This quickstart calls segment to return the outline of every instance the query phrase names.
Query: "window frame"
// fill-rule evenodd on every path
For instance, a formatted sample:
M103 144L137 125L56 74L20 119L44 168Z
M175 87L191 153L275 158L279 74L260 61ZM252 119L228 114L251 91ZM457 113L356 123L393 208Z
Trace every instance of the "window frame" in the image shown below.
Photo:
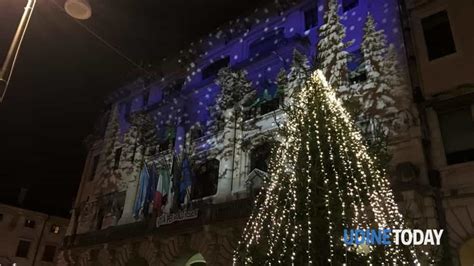
M50 228L50 233L58 235L59 234L61 230L61 226L56 224L52 224ZM58 228L57 229L57 230L54 229Z
M449 14L447 9L442 9L424 16L419 19L420 27L426 53L426 57L429 62L446 57L457 53L458 49L457 49L455 40L454 38L453 29L449 15ZM430 40L431 31L440 32L440 26L442 22L438 17L438 24L434 25L428 25L426 24L430 24L429 18L434 19L435 16L441 16L444 12L449 31L446 36L442 36L445 38L438 38L445 40L444 45L451 45L452 51L444 51L445 53L443 55L443 51L436 51L436 46L439 42L435 40ZM448 34L450 38L446 38ZM435 22L431 21L431 24ZM446 42L450 42L449 44ZM445 48L447 50L449 49Z
M29 256L30 251L32 243L32 240L24 239L19 239L15 253L15 257L22 258L28 258ZM21 254L19 256L20 251L20 247L21 243L27 243L28 245L26 249L26 254L24 256L20 256Z
M474 148L466 147L466 149L464 150L453 152L447 153L447 146L448 144L446 138L449 138L443 134L445 128L442 121L441 116L456 112L466 108L471 111L470 112L472 123L474 123L474 104L453 101L446 104L441 104L441 107L434 107L437 114L438 129L441 137L441 144L443 147L444 154L447 166L450 166L465 163L474 163L474 157L471 159L464 159L458 160L460 159L453 158L453 154L458 153L463 153L470 152L474 151Z
M203 162L191 168L191 170L193 173L193 177L191 189L191 200L198 200L216 195L218 191L219 178L220 172L220 161L216 158L209 158ZM212 185L212 187L209 186Z

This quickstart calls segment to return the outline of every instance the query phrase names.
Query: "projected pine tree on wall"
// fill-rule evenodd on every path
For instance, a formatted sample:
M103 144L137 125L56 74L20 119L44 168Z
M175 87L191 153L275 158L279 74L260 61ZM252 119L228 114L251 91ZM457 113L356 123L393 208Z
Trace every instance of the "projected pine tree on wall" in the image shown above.
M322 73L318 70L303 82L301 86L294 94L287 111L287 123L281 128L282 143L275 152L270 164L270 177L264 190L256 202L257 207L251 216L234 257L234 264L267 265L273 264L282 265L341 265L347 262L378 265L387 264L418 263L421 253L410 246L367 246L363 249L345 246L342 240L344 228L404 228L405 224L396 204L386 174L375 165L374 159L369 156L364 142L351 117L343 107L334 90L328 86Z

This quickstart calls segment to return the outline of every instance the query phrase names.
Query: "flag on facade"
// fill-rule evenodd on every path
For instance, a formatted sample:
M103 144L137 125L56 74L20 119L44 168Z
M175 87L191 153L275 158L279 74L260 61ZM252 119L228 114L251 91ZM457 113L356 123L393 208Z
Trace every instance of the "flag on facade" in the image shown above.
M145 208L147 211L147 213L152 213L154 206L155 196L158 179L157 169L155 163L153 163L148 167L149 173L149 185L148 185L145 203Z
M186 158L184 158L182 164L182 179L180 185L180 203L182 203L187 204L190 200L191 196L192 178L192 172L189 160Z
M150 178L148 169L145 162L140 173L139 185L139 189L138 189L134 207L133 210L133 214L135 218L139 217L143 212L147 196L147 191L149 187L149 184Z
M158 211L161 210L161 206L165 205L168 202L167 197L169 193L170 185L170 177L169 170L165 168L162 168L158 170L158 180L155 193L154 206L154 208L158 210Z

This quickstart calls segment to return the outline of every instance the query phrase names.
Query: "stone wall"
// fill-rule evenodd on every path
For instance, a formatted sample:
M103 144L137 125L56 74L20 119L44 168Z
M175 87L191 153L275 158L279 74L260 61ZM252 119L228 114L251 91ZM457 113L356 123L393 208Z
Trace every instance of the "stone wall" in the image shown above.
M131 265L130 262L140 258L144 259L148 265L184 265L187 260L196 253L200 253L204 258L208 265L231 265L233 251L236 246L242 229L246 220L236 220L238 221L227 222L197 227L193 227L192 231L187 228L180 227L174 234L168 232L163 234L153 234L142 237L130 238L119 241L115 241L103 244L84 247L74 247L61 252L58 265L76 265L80 266L93 265ZM182 229L182 233L178 232Z

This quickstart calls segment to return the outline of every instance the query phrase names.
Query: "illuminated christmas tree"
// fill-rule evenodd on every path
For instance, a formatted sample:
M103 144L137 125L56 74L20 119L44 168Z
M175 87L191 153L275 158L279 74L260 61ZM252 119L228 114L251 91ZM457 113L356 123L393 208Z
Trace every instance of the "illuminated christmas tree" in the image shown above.
M318 70L303 82L301 87L294 93L292 103L286 111L288 119L281 129L282 142L274 151L270 165L270 176L256 202L256 207L244 229L243 236L234 255L234 265L380 265L411 263L419 263L420 252L411 246L345 246L343 240L343 229L394 228L405 228L404 220L398 209L387 176L375 164L375 159L370 157L361 135L333 89L328 86L322 72Z

